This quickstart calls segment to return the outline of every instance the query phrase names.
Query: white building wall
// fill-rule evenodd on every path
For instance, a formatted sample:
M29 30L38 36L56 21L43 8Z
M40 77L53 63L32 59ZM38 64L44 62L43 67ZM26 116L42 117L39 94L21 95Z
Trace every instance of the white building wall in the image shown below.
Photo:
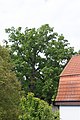
M60 120L80 120L80 106L60 106Z

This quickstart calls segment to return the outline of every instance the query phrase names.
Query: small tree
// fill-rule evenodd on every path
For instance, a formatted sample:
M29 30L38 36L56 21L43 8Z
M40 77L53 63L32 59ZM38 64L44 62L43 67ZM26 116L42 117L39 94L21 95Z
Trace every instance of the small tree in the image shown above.
M12 65L8 50L5 48L0 46L0 120L16 120L18 119L19 111L18 104L19 106L20 94L21 88L20 84L17 79L14 72L12 71L13 65Z
M22 97L20 105L21 111L22 109L22 113L19 117L19 120L59 120L59 114L53 113L52 111L52 107L48 105L48 103L44 101L39 99L39 98L34 97L34 94L32 93L28 93L27 97Z

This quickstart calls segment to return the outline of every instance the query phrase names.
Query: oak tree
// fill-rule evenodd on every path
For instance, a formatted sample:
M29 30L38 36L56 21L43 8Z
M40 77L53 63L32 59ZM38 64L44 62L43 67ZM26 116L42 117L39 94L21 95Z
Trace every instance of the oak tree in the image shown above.
M71 57L74 53L74 50L72 46L71 48L67 40L66 40L62 34L60 35L57 34L59 33L54 32L54 28L50 27L48 24L44 24L46 25L43 25L39 28L38 29L34 28L28 29L30 28L25 28L24 33L21 28L22 27L18 27L16 30L14 27L6 29L6 33L8 33L8 39L6 42L6 46L10 48L11 52L10 53L12 59L15 64L15 68L14 69L16 73L18 78L21 82L22 86L22 90L23 89L28 92L33 92L36 96L49 102L50 104L53 94L55 97L56 93L59 79L59 76L63 68L67 62Z

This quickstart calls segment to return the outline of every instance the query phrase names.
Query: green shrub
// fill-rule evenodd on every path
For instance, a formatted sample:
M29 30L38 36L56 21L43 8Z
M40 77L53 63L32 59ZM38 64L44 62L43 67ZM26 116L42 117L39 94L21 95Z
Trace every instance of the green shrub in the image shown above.
M52 106L48 106L50 105L48 103L44 101L39 99L39 98L34 97L34 94L32 93L28 93L27 97L25 97L23 96L21 100L20 107L22 111L21 115L19 115L19 120L59 120L59 116L59 115L58 112L57 113L57 114L56 113L56 112L52 112ZM55 115L58 115L58 116L57 116Z
M0 120L18 120L19 112L20 112L19 109L19 104L21 96L20 93L21 95L21 86L17 79L15 74L12 69L14 68L12 67L14 67L11 59L9 54L9 50L4 47L0 46Z

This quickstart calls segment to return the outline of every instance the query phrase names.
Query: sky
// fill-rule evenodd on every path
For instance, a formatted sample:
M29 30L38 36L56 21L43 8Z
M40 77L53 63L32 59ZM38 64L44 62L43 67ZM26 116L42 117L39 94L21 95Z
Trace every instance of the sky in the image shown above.
M20 26L23 28L27 27L32 28L34 27L37 28L44 24L48 24L52 27L54 27L54 32L58 32L58 34L63 34L65 38L66 39L67 39L70 44L70 46L74 47L75 51L76 51L80 50L80 15L80 0L0 0L0 42L1 44L4 39L7 39L7 34L5 32L5 28L9 28L13 26L16 28Z

